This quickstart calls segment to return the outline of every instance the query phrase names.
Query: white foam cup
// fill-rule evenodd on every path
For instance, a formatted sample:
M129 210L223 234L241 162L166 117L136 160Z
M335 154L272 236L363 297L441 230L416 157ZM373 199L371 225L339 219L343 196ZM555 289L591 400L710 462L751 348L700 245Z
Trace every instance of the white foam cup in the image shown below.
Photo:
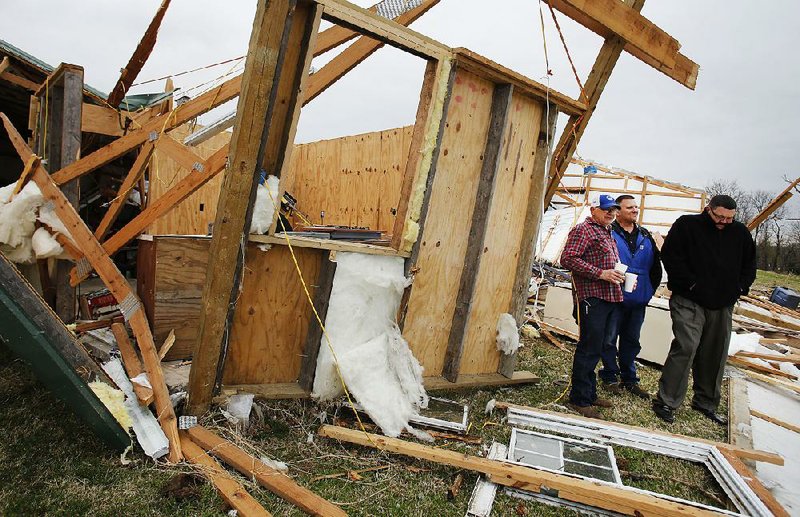
M614 271L615 270L624 274L625 274L628 268L628 266L627 265L620 262L616 262L614 267Z
M628 273L626 271L625 275L624 290L629 293L634 291L638 274Z

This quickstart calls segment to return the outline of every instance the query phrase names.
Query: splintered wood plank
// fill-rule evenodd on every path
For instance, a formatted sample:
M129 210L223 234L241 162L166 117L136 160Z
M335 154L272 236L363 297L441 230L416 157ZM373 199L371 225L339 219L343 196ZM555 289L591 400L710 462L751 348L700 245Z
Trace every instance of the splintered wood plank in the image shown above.
M144 371L140 360L129 340L127 331L124 324L120 323L114 323L110 326L117 343L118 348L122 357L122 361L129 378L133 379ZM133 389L141 405L146 406L153 402L154 398L152 389L132 381Z
M423 232L419 239L419 254L415 266L419 268L412 286L403 331L414 355L425 369L426 375L442 375L446 349L462 273L475 198L489 124L494 84L468 72L458 69L455 76L431 192Z
M495 483L528 491L549 493L556 492L560 498L629 515L688 516L717 516L717 512L690 506L649 493L644 493L617 486L545 471L495 460L468 455L460 452L445 450L402 440L324 424L319 430L319 435L345 442L378 449L428 461L485 474Z
M170 443L169 461L174 462L180 461L182 457L177 432L177 422L147 321L139 301L131 290L130 286L92 233L54 182L46 169L39 165L32 175L32 179L39 187L44 197L52 203L57 214L79 246L84 250L85 257L96 270L106 286L120 305L130 307L131 314L128 319L143 357L147 373L153 389L158 420ZM13 144L23 161L27 161L33 153L5 115L0 112L0 117Z
M273 246L266 252L251 244L247 250L242 280L242 289L238 298L231 328L225 367L224 384L258 384L294 382L298 380L310 318L309 305L287 246ZM324 251L305 248L293 248L312 298L317 290L321 256L328 257Z
M291 142L299 113L298 90L302 90L302 79L307 73L307 63L319 25L319 4L297 4L292 0L279 0L264 4L259 2L254 21L229 156L229 163L218 205L210 253L208 278L203 297L199 336L190 373L188 411L192 413L204 412L210 402L220 374L220 354L238 296L241 277L242 246L251 222L256 183L261 168L274 172L281 171ZM300 49L287 48L292 35L301 32ZM288 54L294 56L293 60L286 59ZM279 98L286 104L276 102Z
M443 375L453 382L458 375L465 346L465 336L472 317L473 301L484 294L476 292L476 280L482 260L485 254L485 244L497 179L497 174L501 159L501 152L508 129L508 119L513 89L512 85L495 85L493 95L490 124L482 160L482 168L474 202L473 214L457 298L451 324L443 371Z
M223 498L242 516L263 516L267 517L271 515L246 491L244 487L229 474L223 467L192 440L186 431L180 431L181 444L187 461L200 467L200 471L214 486Z
M459 372L466 374L492 373L497 371L502 353L497 350L496 341L498 316L510 310L517 267L520 257L529 195L534 178L534 165L543 108L538 101L519 95L514 95L500 156L500 163L493 197L488 216L488 226L482 248L482 254L476 280L471 312L464 338L464 351Z
M231 442L221 438L201 426L196 426L186 431L191 440L221 459L247 477L256 481L265 488L311 515L337 517L346 516L345 512L338 507L311 491L299 485L286 475L273 469L241 449Z

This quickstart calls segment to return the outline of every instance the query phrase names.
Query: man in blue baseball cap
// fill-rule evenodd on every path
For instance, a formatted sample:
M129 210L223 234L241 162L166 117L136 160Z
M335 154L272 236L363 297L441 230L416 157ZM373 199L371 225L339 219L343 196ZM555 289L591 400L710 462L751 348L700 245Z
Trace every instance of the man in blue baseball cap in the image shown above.
M620 258L615 241L611 234L611 225L621 207L611 195L602 194L591 201L591 215L571 229L560 259L561 265L571 271L577 303L577 316L580 334L573 360L571 387L568 406L583 416L602 419L602 415L595 407L611 407L613 403L597 396L597 381L595 369L601 357L604 343L609 342L614 329L613 321L614 315L623 299L621 284L624 280L624 274L614 269Z

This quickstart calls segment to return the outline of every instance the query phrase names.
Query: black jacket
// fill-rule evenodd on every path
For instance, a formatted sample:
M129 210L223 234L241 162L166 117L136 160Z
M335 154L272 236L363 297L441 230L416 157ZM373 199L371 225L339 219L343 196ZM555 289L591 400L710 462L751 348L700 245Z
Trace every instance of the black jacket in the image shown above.
M735 221L719 231L706 211L700 214L680 216L672 226L665 240L661 255L668 277L668 286L671 291L687 298L708 309L714 310L733 305L740 295L747 294L756 276L756 250L751 234L742 223Z
M660 252L650 232L645 228L636 224L635 226L642 235L650 241L654 256L654 260L649 272L649 278L653 289L657 290L662 280L662 267L660 257ZM625 230L622 228L618 221L615 220L612 224L612 230L625 238L626 234Z

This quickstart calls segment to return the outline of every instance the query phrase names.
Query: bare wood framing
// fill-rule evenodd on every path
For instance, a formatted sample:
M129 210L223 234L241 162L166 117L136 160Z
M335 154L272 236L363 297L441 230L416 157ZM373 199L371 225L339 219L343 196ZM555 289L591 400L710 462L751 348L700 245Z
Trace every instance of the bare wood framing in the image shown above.
M473 299L478 270L483 252L484 242L494 190L496 176L500 160L500 151L507 127L506 123L512 98L513 86L506 84L496 86L493 95L488 133L486 139L482 165L474 201L473 217L470 230L462 273L450 330L442 375L453 383L457 379L463 352L464 339Z
M758 214L751 219L747 224L747 228L752 231L792 197L792 189L794 189L800 181L800 176L792 182L777 196Z
M317 4L298 6L294 0L281 0L258 5L251 37L229 157L230 163L221 192L209 256L209 269L203 297L199 336L190 373L188 411L201 414L208 407L217 381L223 346L238 291L243 257L242 243L250 225L255 187L262 164L272 171L280 171L286 148L276 151L277 144L267 153L268 141L286 143L286 139L296 121L299 110L297 97L290 97L285 119L274 118L276 100L282 85L296 91L308 60L319 21ZM285 63L289 38L292 31L304 33L293 63ZM261 135L257 140L252 135Z
M606 39L597 57L590 73L584 85L583 91L587 105L585 112L579 115L571 115L555 148L555 152L551 165L548 188L545 198L545 204L549 204L555 192L581 137L585 130L605 87L626 43L623 39L615 36ZM636 12L640 12L646 0L627 0L627 5Z
M345 442L378 449L481 473L489 476L492 482L538 493L545 491L557 491L560 498L630 515L684 516L688 515L705 516L719 515L715 512L686 505L647 494L623 488L613 484L586 480L489 459L472 456L396 439L333 426L325 425L319 429L319 435Z
M768 489L763 485L749 468L732 451L720 448L720 452L728 462L745 481L753 491L775 517L789 517L788 513L783 506L779 503Z
M528 289L531 277L536 245L538 238L542 216L544 212L544 196L546 188L547 173L546 166L548 157L551 151L558 113L554 106L549 106L549 117L542 117L532 175L533 183L529 194L523 233L511 301L508 312L513 316L517 326L521 325L528 296ZM513 375L517 361L517 354L502 354L498 372L507 377Z
M800 426L795 425L776 418L769 415L756 410L750 410L750 414L760 419L794 432L796 433L800 433Z
M124 307L130 307L128 321L132 328L144 360L145 366L154 394L158 420L170 443L169 460L176 463L182 458L175 414L163 376L150 329L140 303L131 289L128 283L78 214L55 184L46 170L40 165L34 172L32 178L37 184L45 197L53 202L56 213L68 229L72 236L83 249L86 258L95 269L117 302ZM24 161L28 160L33 153L5 115L0 112L0 117L17 152Z

